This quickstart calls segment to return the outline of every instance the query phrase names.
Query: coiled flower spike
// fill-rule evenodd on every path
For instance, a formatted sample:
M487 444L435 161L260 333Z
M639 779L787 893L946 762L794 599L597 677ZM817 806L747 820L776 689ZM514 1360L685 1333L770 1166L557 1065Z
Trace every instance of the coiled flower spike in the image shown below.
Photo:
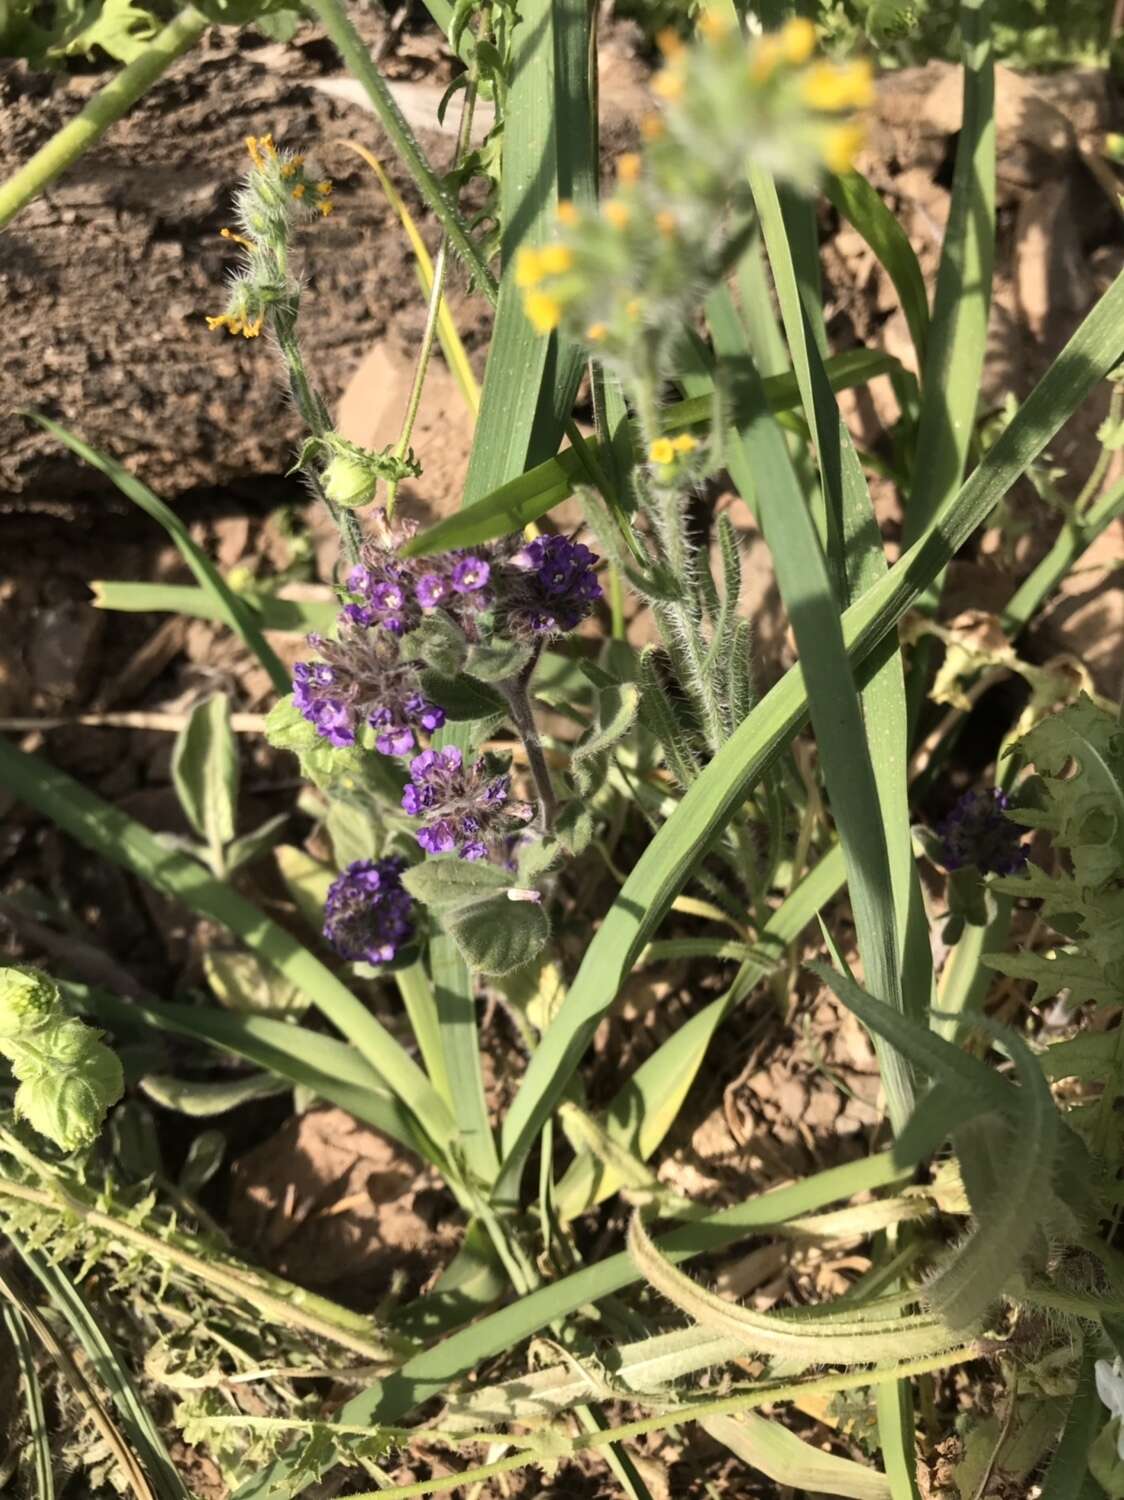
M378 965L392 962L414 936L413 902L400 881L406 861L393 857L380 860L353 861L330 887L325 908L324 936L337 953L347 961Z
M938 830L942 845L943 863L950 872L974 865L983 873L1006 875L1018 873L1027 864L1027 851L1021 840L1021 829L1004 815L1010 804L1007 794L999 788L971 790L962 795Z
M526 825L535 813L528 804L511 801L510 776L491 774L483 758L466 768L459 748L451 746L438 751L428 750L415 757L410 764L410 780L402 794L402 807L410 815L424 820L416 836L420 847L430 854L458 853L460 857L471 862L485 859L505 846L512 833Z

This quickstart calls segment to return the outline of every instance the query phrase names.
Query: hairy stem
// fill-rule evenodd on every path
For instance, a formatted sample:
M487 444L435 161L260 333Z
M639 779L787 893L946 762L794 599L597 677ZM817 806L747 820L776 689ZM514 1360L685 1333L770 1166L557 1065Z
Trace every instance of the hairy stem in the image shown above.
M169 22L143 51L90 99L84 107L0 187L0 229L6 226L14 217L82 155L152 87L174 61L196 44L210 22L190 4Z
M547 761L540 741L529 698L529 685L538 662L540 651L536 650L524 668L514 677L499 685L509 709L512 722L524 746L537 793L539 804L539 822L544 832L551 832L557 812L557 801Z

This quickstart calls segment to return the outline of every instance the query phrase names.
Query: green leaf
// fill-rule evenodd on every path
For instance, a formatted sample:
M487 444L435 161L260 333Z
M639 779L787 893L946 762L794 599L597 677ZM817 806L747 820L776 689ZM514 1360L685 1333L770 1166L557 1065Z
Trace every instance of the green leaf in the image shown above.
M229 703L225 694L216 693L193 708L184 727L176 737L171 762L172 778L182 807L192 825L205 840L211 850L219 853L234 839L239 779L239 758L237 744L231 725Z
M228 874L255 863L276 847L289 824L290 814L285 812L268 819L256 829L245 835L232 841L226 849L225 866Z
M824 191L833 205L863 237L889 276L898 294L917 356L918 368L924 370L929 328L929 304L924 278L917 257L901 224L866 178L856 171L826 179Z
M312 931L319 934L323 928L325 904L335 873L329 866L313 858L302 849L288 845L281 845L275 851L275 859L284 884L300 916Z
M1099 1400L1095 1384L1096 1343L1087 1333L1083 1342L1081 1365L1060 1440L1042 1481L1041 1500L1091 1500L1085 1488L1089 1481L1089 1451L1105 1410Z
M505 892L511 884L511 876L490 864L463 860L455 855L428 859L403 871L402 883L414 898L440 912L475 898L486 898L498 892Z
M641 692L636 684L625 683L603 688L599 691L594 723L572 751L570 767L578 792L583 797L588 797L598 782L603 779L604 760L612 749L629 731L636 717Z
M204 1130L193 1138L177 1178L177 1185L182 1193L194 1198L219 1171L225 1158L227 1145L226 1137L220 1129Z
M50 1026L35 1035L34 1051L30 1046L9 1053L13 1073L21 1081L14 1100L15 1112L66 1152L91 1144L100 1131L109 1107L121 1098L124 1086L121 1063L115 1053L100 1040L100 1033L76 1020L68 1020Z
M421 675L422 686L428 698L443 709L447 719L452 721L484 719L503 716L506 711L505 700L485 682L467 673L449 675L433 671L424 671Z
M701 1419L700 1426L748 1466L781 1485L822 1495L849 1497L853 1500L892 1500L892 1492L886 1476L853 1460L840 1457L801 1439L776 1420L767 1419L754 1412L746 1412L737 1417L719 1416Z
M255 1099L271 1097L286 1090L288 1083L263 1072L223 1081L205 1081L180 1078L164 1074L148 1074L141 1078L140 1087L145 1096L162 1107L193 1118L208 1118L225 1113Z
M104 473L120 491L165 528L203 589L212 596L219 619L241 637L265 668L277 692L286 695L291 689L289 674L265 639L252 609L232 590L193 539L181 519L150 490L113 459L88 445L65 428L41 415L33 414L35 421L89 464Z
M310 998L296 984L280 975L250 953L209 948L203 952L202 961L207 980L217 998L228 1009L266 1015L299 1016L309 1008Z
M506 896L496 896L449 908L443 915L444 924L456 942L471 969L490 975L506 974L532 961L544 947L550 936L550 923L539 901L510 901Z

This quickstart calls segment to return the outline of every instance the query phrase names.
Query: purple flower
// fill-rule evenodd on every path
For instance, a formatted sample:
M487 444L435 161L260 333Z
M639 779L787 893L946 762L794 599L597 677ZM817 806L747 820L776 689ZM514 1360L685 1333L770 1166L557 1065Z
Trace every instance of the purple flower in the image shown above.
M438 751L428 750L414 757L410 764L410 780L402 794L402 806L409 815L425 819L416 836L420 847L432 855L457 851L461 858L472 861L486 859L504 848L514 830L525 825L534 814L529 805L510 801L510 778L490 775L483 759L466 768L460 750L451 746Z
M497 586L497 611L508 633L534 637L572 631L589 614L602 592L594 571L598 558L590 549L566 536L543 536L521 545L510 557Z
M415 589L415 596L423 610L432 610L438 607L446 598L449 592L449 587L445 579L438 574L430 572L423 575L417 582Z
M491 575L491 568L487 561L470 554L461 558L454 566L451 581L453 589L460 594L476 593L485 588Z
M340 620L338 641L311 634L308 642L325 660L297 663L294 668L294 705L326 741L337 747L354 745L359 727L366 722L376 731L376 746L383 755L406 755L416 746L415 730L433 731L444 724L444 712L420 693L417 663L401 660L395 635L377 625L363 625L344 612Z
M405 862L398 858L352 862L330 887L325 908L324 936L340 957L350 962L364 961L373 965L391 962L413 937L412 900L400 881Z
M944 865L951 872L974 864L982 873L1015 874L1027 863L1027 852L1021 841L1021 829L1004 815L1010 803L1007 794L998 788L972 790L962 795L938 829Z

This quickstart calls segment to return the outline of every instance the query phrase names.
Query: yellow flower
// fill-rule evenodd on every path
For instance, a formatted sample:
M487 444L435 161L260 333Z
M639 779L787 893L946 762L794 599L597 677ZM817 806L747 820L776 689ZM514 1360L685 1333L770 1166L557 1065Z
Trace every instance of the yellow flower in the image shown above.
M303 199L307 190L306 184L302 182L297 184L292 190L291 195L293 199L299 201Z
M587 340L592 343L598 343L604 340L608 332L607 325L603 322L595 322L587 327L585 336Z
M731 23L728 17L712 9L708 9L701 14L697 23L698 30L707 40L718 41L730 34L731 28Z
M683 41L679 34L672 27L666 27L658 33L656 39L658 47L665 58L670 59L680 56L685 50Z
M627 316L630 320L634 321L639 318L642 308L642 303L639 297L633 297L626 303L625 310Z
M530 247L520 247L516 255L514 274L515 285L521 289L533 288L542 280L544 272L539 251Z
M666 68L658 74L653 82L652 87L657 96L669 102L675 102L681 99L685 90L685 84L681 74Z
M699 445L697 441L690 433L681 433L671 440L671 446L676 454L685 454L695 451Z
M813 21L804 17L791 17L783 26L780 33L780 40L785 62L793 66L800 66L808 60L814 50L816 39L816 31Z
M819 61L807 69L803 76L801 90L805 102L814 109L833 112L853 108L865 108L870 106L874 99L873 71L868 61L862 60L841 66Z
M865 144L865 130L859 122L848 122L830 127L825 133L823 141L824 163L829 171L838 175L847 173L852 169L857 156Z
M775 71L783 56L783 48L776 34L769 33L759 38L750 60L750 75L753 82L760 85L767 83Z
M650 114L643 117L640 122L641 136L649 143L660 140L666 133L666 126L662 117L656 114Z
M610 200L604 205L603 212L604 217L611 226L618 230L624 230L628 225L631 217L629 207L617 200Z
M571 200L560 200L557 207L557 218L560 223L568 227L574 227L580 222L580 212Z
M562 307L558 299L544 292L533 290L527 293L524 300L525 313L537 333L547 334L557 327L561 319Z
M669 238L674 236L678 229L678 220L676 214L670 210L662 209L656 215L656 224L661 234Z
M249 136L245 138L245 145L251 159L252 165L260 172L264 172L268 166L269 158L276 156L276 150L271 133L260 137Z
M642 168L641 159L637 153L630 152L621 154L617 163L618 180L624 184L633 184L639 179Z
M283 179L287 179L293 176L303 167L305 160L304 155L296 155L281 166L280 172Z
M650 463L667 466L673 464L675 457L675 451L672 441L664 436L652 442L648 455Z
M212 331L225 327L232 336L240 333L247 339L256 337L261 334L263 323L262 315L248 322L239 314L235 313L225 313L221 315L206 318L208 328Z
M574 263L573 253L569 247L561 244L552 244L543 248L539 255L538 264L543 275L560 275L571 269Z

